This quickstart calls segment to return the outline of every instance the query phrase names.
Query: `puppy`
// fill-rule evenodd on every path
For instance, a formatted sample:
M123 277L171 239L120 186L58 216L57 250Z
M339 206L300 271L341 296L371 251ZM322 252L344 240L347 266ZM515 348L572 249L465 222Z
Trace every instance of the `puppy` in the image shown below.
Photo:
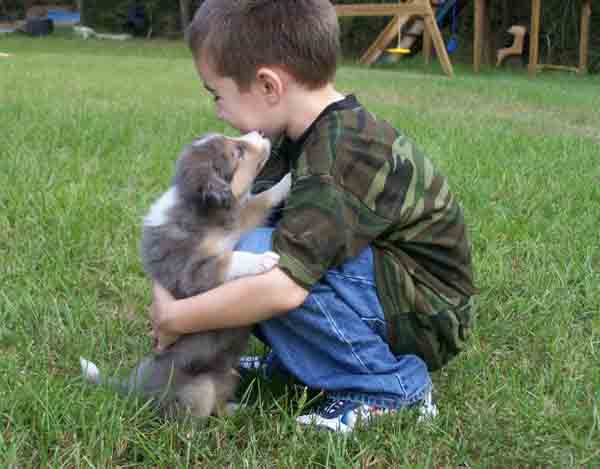
M278 257L274 252L260 255L232 250L242 234L260 225L268 215L271 208L281 203L290 191L291 178L289 174L272 188L255 196L250 195L252 183L270 155L270 142L254 132L239 138L232 138L217 134L205 135L186 147L177 160L173 185L151 207L143 222L141 253L144 268L148 275L167 289L178 299L202 293L226 281L247 275L263 273L276 265ZM184 335L162 352L145 357L124 380L103 378L95 364L82 358L81 367L84 375L90 382L109 384L124 393L134 392L153 399L165 416L174 418L189 414L200 417L223 413L226 403L233 395L239 377L235 368L248 342L250 329L243 327Z

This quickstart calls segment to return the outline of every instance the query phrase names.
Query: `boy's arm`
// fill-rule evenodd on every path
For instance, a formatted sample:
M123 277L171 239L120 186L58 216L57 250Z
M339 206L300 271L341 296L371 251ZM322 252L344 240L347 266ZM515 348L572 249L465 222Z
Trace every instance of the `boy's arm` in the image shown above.
M186 299L176 300L160 285L155 284L153 290L152 321L155 336L158 340L158 349L169 345L169 339L183 334L251 325L287 312L301 306L309 292L295 282L279 268L276 267L266 273L242 278L228 282L206 292Z

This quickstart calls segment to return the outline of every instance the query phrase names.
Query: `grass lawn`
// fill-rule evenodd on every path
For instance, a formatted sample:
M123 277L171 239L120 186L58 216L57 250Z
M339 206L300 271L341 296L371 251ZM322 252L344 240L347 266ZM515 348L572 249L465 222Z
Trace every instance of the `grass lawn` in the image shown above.
M37 40L20 37L0 38L0 51L15 55L0 62L0 467L152 467L253 468L344 467L362 468L417 467L600 467L600 76L584 77L546 73L531 81L525 74L490 71L477 75L459 66L454 81L410 63L402 69L368 69L344 66L337 77L340 90L356 93L368 107L414 137L448 175L465 208L473 239L479 297L478 323L469 349L441 372L432 374L441 415L433 423L417 425L414 411L387 418L346 438L296 427L293 420L309 399L301 387L254 381L243 387L249 406L230 419L211 419L206 426L163 423L145 406L84 384L79 377L78 356L92 357L102 366L132 365L150 346L146 313L150 292L138 258L139 223L150 202L169 185L173 163L181 147L203 131L230 131L213 116L211 99L202 89L183 43L115 43L54 38Z

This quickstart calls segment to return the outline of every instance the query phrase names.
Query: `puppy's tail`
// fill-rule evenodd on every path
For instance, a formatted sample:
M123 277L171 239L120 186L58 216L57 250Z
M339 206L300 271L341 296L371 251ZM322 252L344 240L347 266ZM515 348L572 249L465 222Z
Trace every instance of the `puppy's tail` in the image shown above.
M90 382L97 385L104 385L114 389L118 392L125 395L130 393L132 389L131 388L126 380L115 378L107 378L103 376L97 366L92 362L80 356L80 365L82 374L85 379Z
M80 365L82 374L85 379L92 383L97 384L103 384L100 376L100 372L97 366L92 362L80 356Z

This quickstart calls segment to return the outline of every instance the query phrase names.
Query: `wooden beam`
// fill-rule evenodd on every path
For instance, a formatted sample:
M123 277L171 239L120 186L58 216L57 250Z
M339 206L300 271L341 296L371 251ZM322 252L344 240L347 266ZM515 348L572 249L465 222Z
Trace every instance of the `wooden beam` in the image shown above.
M427 22L424 22L424 28L422 48L423 49L424 61L427 66L430 63L432 54L432 43L433 31L430 31L427 25ZM435 29L439 29L437 25L437 20L435 20L436 16L437 8L443 1L441 2L438 0L431 0L430 4L432 5L431 9L434 19ZM445 45L444 46L444 50L447 52ZM449 68L452 68L451 64ZM451 62L448 60L449 64Z
M427 21L424 21L424 28L422 36L422 51L425 65L429 65L431 61L432 51L432 30L431 32ZM444 48L445 50L445 45Z
M537 66L537 70L544 70L542 69L550 70L563 71L578 72L578 67L570 66L559 65L547 64L540 64Z
M535 76L538 68L539 58L539 37L540 29L541 7L541 0L531 0L531 18L530 41L530 50L528 72L531 77Z
M422 17L425 23L424 34L424 41L426 48L424 51L425 54L432 49L427 43L427 41L431 42L429 35L433 41L439 59L445 72L449 77L453 77L453 69L442 36L435 19L435 15L433 11L429 0L419 0L409 4L403 3L373 4L348 4L335 6L338 17L349 16L382 16L407 17L418 16ZM375 44L370 47L360 60L363 61L369 60L373 57L377 58L377 49L381 53L382 48L385 47L384 41L389 42L389 38L393 27L394 20L393 20L378 37ZM428 61L427 54L424 59Z
M335 6L336 12L338 17L349 16L394 16L400 14L403 16L422 15L424 14L424 10L423 6L418 5L409 5L398 3L394 4L355 4L337 5Z
M592 0L584 0L582 5L580 33L579 56L578 74L583 74L587 73L588 63L589 41L591 9Z
M445 43L436 22L434 15L426 15L424 19L426 27L424 33L427 34L428 30L433 41L438 58L446 75L451 78L454 76L453 72L453 68L448 55Z

